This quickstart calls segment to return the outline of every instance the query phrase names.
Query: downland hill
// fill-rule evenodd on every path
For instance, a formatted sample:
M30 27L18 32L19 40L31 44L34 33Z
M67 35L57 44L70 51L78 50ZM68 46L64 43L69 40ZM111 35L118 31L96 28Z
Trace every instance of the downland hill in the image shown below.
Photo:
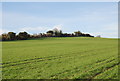
M2 78L5 79L91 79L89 80L96 79L118 79L118 66L120 63L118 60L118 39L101 38L87 37L44 37L42 38L32 39L28 40L8 41L2 42Z

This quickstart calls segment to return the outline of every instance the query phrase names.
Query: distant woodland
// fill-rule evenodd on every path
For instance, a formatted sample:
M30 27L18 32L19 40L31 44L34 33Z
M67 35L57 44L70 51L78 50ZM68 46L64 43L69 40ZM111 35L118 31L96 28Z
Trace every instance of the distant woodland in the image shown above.
M57 28L52 29L54 30L50 30L45 33L33 34L34 35L28 34L25 30L24 32L20 32L17 34L13 32L3 33L5 34L0 35L0 40L3 41L7 41L20 40L24 40L37 38L48 37L95 37L89 34L82 33L81 31L75 31L75 32L70 34L68 33L63 33L62 30L58 30Z

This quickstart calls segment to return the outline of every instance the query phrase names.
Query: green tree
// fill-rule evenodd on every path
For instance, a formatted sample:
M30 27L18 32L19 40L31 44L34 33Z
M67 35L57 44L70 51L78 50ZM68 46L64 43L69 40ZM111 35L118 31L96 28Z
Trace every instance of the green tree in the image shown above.
M7 34L8 38L8 40L15 40L16 38L16 33L12 32L8 32L8 36Z
M52 36L54 32L51 30L47 31L46 33L52 34Z
M55 36L61 36L62 34L62 30L57 30L59 29L55 28L53 30Z
M83 34L79 31L74 32L75 34L75 36L81 36Z
M2 33L2 41L6 41L10 39L8 39L8 34L4 33L3 35Z
M28 39L30 35L26 32L20 32L18 35L18 39L23 40L24 40Z

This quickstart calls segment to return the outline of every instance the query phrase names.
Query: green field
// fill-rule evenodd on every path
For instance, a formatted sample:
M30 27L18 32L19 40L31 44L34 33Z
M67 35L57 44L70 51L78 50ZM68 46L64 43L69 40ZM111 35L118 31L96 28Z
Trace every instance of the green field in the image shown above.
M118 79L118 64L119 66L118 57L118 41L117 39L99 38L93 38L85 37L87 38L81 37L57 37L53 38L43 38L31 40L10 41L8 41L2 42L2 63L3 61L2 68L2 78L5 79Z

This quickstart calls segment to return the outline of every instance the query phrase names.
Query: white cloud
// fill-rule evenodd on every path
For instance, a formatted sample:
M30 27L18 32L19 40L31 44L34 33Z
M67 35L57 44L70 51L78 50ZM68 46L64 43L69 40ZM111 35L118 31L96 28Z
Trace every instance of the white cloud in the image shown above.
M0 29L0 35L4 33L6 33L10 31L5 29L4 29Z
M39 33L37 32L41 33L46 31L47 29L48 31L48 27L22 27L24 28L20 28L19 31L19 32L24 31L31 33Z
M107 31L111 31L118 32L118 23L117 22L115 23L106 24L103 28L105 28L102 30Z
M64 25L61 24L53 26L53 29L56 28L59 30L62 30L63 26Z
M3 21L4 26L2 27L6 27L3 29L7 29L16 30L16 32L23 31L25 31L33 33L45 32L49 30L50 29L55 29L53 28L61 29L66 32L71 32L69 31L73 32L77 30L82 29L79 31L84 31L82 30L89 31L87 32L94 35L98 35L100 34L101 36L108 37L114 37L112 36L116 37L117 35L117 31L118 31L116 23L110 23L112 22L116 22L117 20L117 13L113 11L112 14L110 11L109 15L107 11L103 13L104 12L97 12L99 13L95 12L89 13L89 11L87 12L83 15L82 16L80 15L73 17L75 16L71 17L62 17L64 18L60 17L47 17L34 15L18 13L13 13L7 12L9 13L4 13L4 17ZM54 26L53 26L54 24L59 24ZM63 27L62 23L63 25L64 23L64 29ZM81 27L79 26L83 26L83 28ZM46 25L48 26L43 26ZM22 27L24 28L19 28ZM88 32L91 31L93 32ZM75 28L72 28L73 27Z
M91 32L91 34L96 35L94 36L101 35L101 37L114 38L118 38L118 24L116 23L109 23L111 24L107 24L101 27L101 29L96 32L94 31L95 32Z
M100 35L101 37L108 38L118 38L118 33L114 32L92 32L91 34L95 36Z
M55 28L58 28L56 29L61 30L63 27L63 25L61 24L57 25L56 25L52 27L43 26L35 27L24 27L19 29L19 33L20 31L24 31L32 33L39 33L37 32L41 33L45 32L49 30L51 30Z
M91 26L90 29L94 29L87 32L86 31L83 33L89 33L94 36L101 35L101 37L112 38L118 38L118 22L108 22L110 23L100 24L95 28L95 27L92 28Z
M48 27L25 27L20 29L22 30L20 31L39 31L37 30L43 31L48 29Z

